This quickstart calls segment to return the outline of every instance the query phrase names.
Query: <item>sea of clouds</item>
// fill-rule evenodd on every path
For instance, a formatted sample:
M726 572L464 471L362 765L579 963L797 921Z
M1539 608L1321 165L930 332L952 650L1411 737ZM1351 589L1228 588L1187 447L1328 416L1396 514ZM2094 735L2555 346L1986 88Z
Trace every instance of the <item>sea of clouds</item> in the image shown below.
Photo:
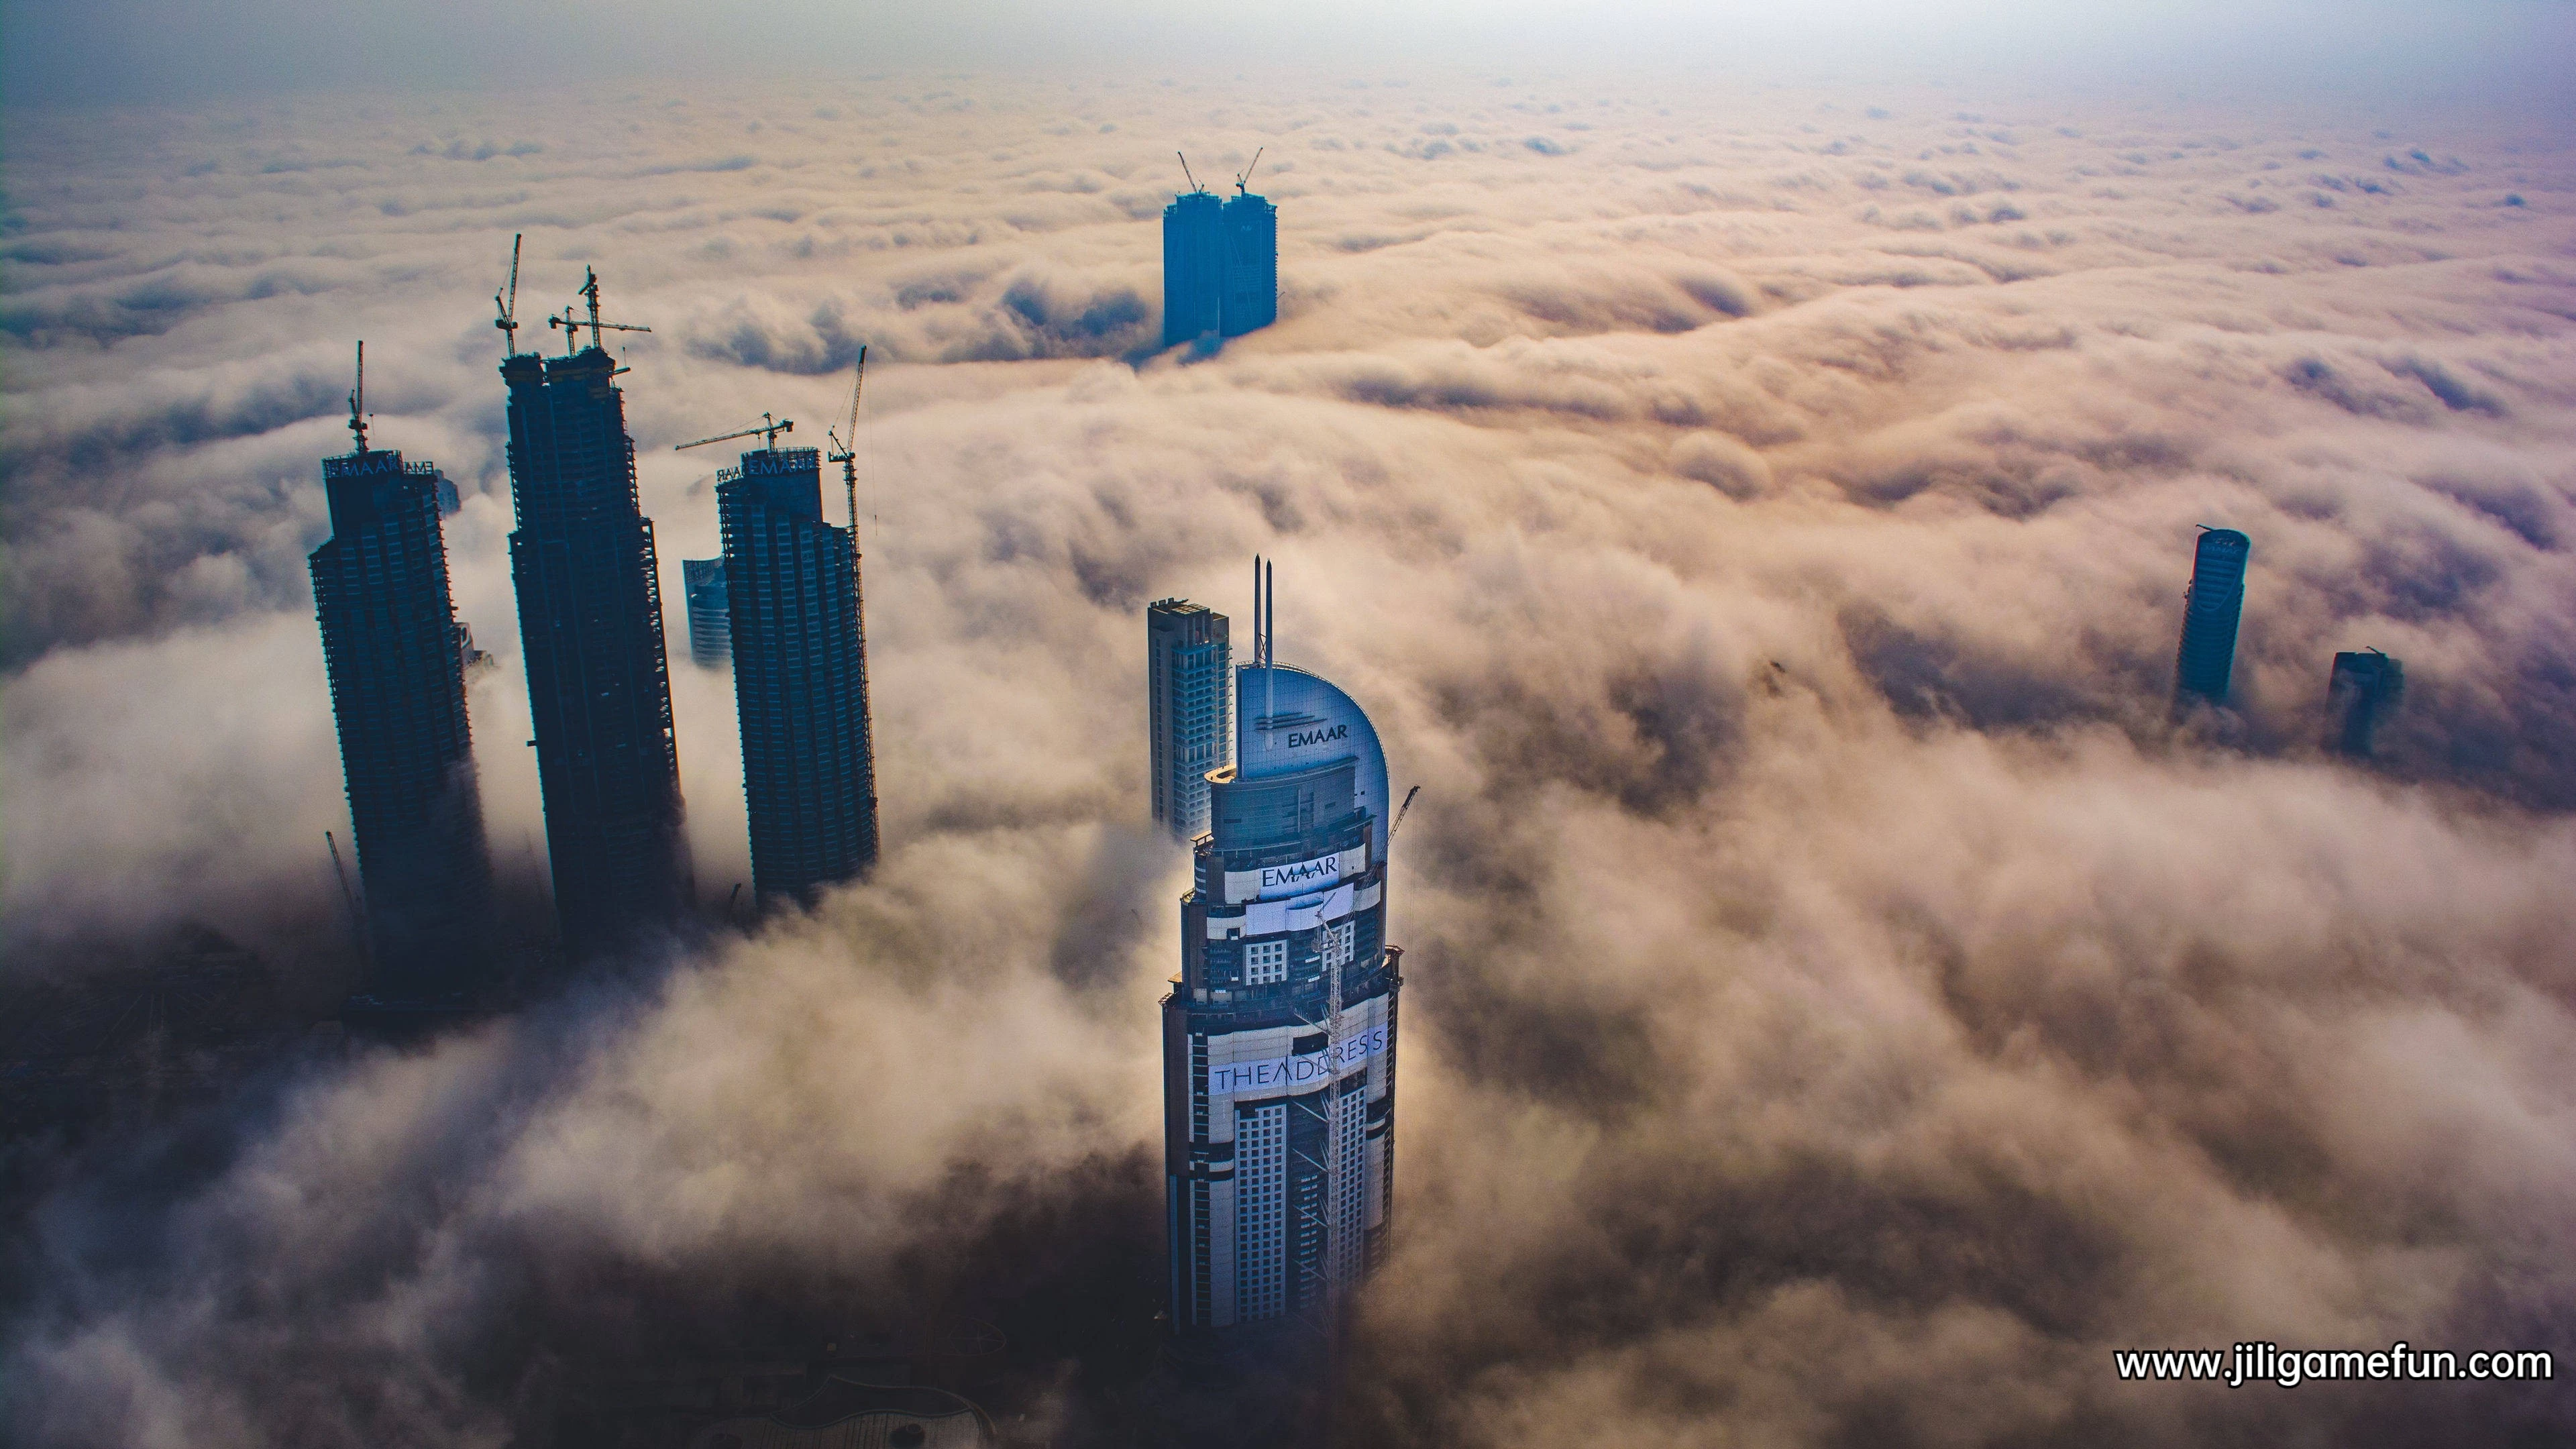
M2567 1386L2122 1386L2110 1351L2149 1344L2576 1349L2576 172L2563 119L2225 107L2205 102L1514 79L1130 85L912 77L13 115L6 255L0 972L61 975L192 920L311 970L339 969L325 832L346 816L303 555L328 533L317 459L342 450L352 342L366 339L374 443L441 464L465 496L447 531L459 613L504 666L473 685L473 724L496 860L532 875L542 839L505 550L510 513L491 296L521 232L523 340L597 267L617 348L663 573L692 847L711 896L748 874L729 680L685 663L677 560L716 553L712 451L671 447L779 411L817 441L868 346L860 483L885 862L817 910L439 1043L282 1070L181 1127L15 1168L51 1184L11 1231L0 1397L23 1444L502 1444L531 1423L567 1354L654 1336L655 1313L780 1299L857 1317L965 1270L1128 1324L1160 1295L1157 1025L1184 871L1145 825L1142 606L1182 594L1233 612L1253 553L1280 561L1279 654L1348 688L1422 797L1394 855L1392 935L1408 949L1395 1255L1359 1315L1339 1431L1349 1442L1484 1444L2454 1443L2576 1430ZM1281 321L1206 358L1159 354L1159 222L1181 147L1211 185L1246 167L1281 211ZM2234 713L2173 727L2165 703L2196 525L2252 536ZM2403 658L2409 692L2372 769L2320 751L2329 656L2370 645Z

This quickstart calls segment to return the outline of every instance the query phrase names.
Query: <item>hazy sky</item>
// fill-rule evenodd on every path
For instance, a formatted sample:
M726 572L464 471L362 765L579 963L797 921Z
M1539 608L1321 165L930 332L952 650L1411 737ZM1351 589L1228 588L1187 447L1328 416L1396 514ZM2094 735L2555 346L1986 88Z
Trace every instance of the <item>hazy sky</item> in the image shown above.
M910 1310L922 1263L1005 1305L1158 1273L1158 1027L1185 868L1146 825L1142 607L1176 593L1230 609L1251 555L1279 560L1279 652L1360 699L1420 801L1391 860L1391 935L1407 948L1395 1257L1363 1306L1348 1421L1361 1444L2551 1443L2576 1419L2576 464L2576 154L2566 109L2506 104L2567 7L2147 9L2114 28L1991 10L1943 44L2022 57L2003 78L1768 88L1688 68L1744 30L1772 61L1878 67L1915 44L1854 7L1771 30L1645 9L1544 17L1580 71L1441 67L1490 14L1294 6L1313 72L1247 89L1203 59L1220 19L1124 80L896 68L1141 49L1148 20L986 12L964 41L887 35L877 80L817 73L779 11L758 30L656 28L650 7L551 7L508 54L570 77L476 92L327 93L399 61L452 81L504 32L469 17L453 45L413 21L317 39L277 9L91 10L84 50L6 46L13 75L96 76L112 51L301 95L9 117L1 398L0 972L75 975L209 921L292 970L345 969L322 834L347 820L304 558L328 531L317 461L341 450L351 342L367 339L375 444L442 465L465 495L446 531L459 611L500 660L470 698L496 861L526 886L542 839L506 550L510 511L491 294L524 232L523 316L562 306L592 265L629 337L622 381L665 580L717 547L710 451L669 448L776 410L815 428L871 348L860 452L885 861L818 910L416 1051L309 1057L153 1136L36 1162L45 1196L0 1248L0 1438L49 1445L501 1444L565 1358L758 1303L799 1324ZM1254 156L1281 217L1281 321L1199 362L1157 355L1159 228L1179 148L1220 178ZM2112 1348L2246 1340L2556 1350L2556 1384L2184 1392L2114 1381ZM2192 540L2209 523L2253 537L2232 715L2172 726L2165 712ZM680 657L674 709L700 883L718 897L746 865L731 682ZM2404 658L2409 692L2370 768L2322 751L2327 661L2372 644ZM2194 60L2343 90L2175 85ZM590 75L572 33L655 37ZM653 64L684 44L731 77L681 81ZM1610 65L1611 38L1659 37L1653 73ZM2037 57L2062 42L2090 59L2051 88ZM2137 53L2158 85L2104 85Z
M1643 80L1728 74L1807 81L1910 79L1972 84L2133 82L2250 94L2331 90L2382 101L2426 96L2546 106L2569 98L2563 58L2576 49L2576 6L2565 0L2348 0L2118 0L2092 5L2013 0L1821 0L1800 4L1666 0L1566 4L1537 0L1335 0L1263 5L1137 0L1082 4L691 3L686 0L458 0L452 4L346 5L310 0L110 0L79 6L5 0L6 88L14 101L126 101L303 90L503 84L539 88L605 76L681 80L782 73L849 77L929 66L1134 76L1216 76L1285 65L1375 75L1451 66L1612 66Z

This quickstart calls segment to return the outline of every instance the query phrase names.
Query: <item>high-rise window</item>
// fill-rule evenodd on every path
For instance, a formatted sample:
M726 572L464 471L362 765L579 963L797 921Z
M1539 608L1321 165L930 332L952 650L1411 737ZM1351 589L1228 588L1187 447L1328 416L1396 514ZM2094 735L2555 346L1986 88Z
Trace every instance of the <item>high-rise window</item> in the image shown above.
M1288 943L1285 939L1249 942L1243 948L1243 978L1246 985L1274 984L1286 980Z

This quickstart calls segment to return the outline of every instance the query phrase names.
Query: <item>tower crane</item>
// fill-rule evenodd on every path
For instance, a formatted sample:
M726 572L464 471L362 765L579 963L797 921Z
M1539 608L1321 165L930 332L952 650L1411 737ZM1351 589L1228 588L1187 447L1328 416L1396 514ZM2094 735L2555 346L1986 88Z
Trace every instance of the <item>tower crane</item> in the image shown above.
M856 520L856 488L854 442L856 420L863 388L866 347L863 343L858 353L853 398L848 419L840 433L827 428L827 439L830 445L825 460L842 465L847 493L848 518L855 557L858 535Z
M764 448L774 449L777 435L784 432L791 432L794 426L792 420L777 419L770 413L764 411L762 424L719 435L703 438L675 446L675 452L715 443L756 435L764 435Z
M1193 193L1205 193L1205 187L1196 181L1194 175L1187 166L1185 155L1176 150L1176 155L1180 160L1186 178L1189 182Z
M1236 182L1239 195L1245 193L1248 185L1248 181L1266 147L1256 148L1256 154L1243 173L1238 174Z
M549 328L560 327L566 329L568 354L575 349L578 329L586 325L593 332L593 348L602 348L602 333L606 330L647 333L653 329L647 326L603 322L600 317L599 284L594 270L585 267L585 285L577 293L588 302L588 321L584 322L576 319L573 306L568 304L562 316L549 315Z
M494 325L505 333L505 353L515 355L515 335L518 325L515 321L515 295L523 233L514 235L512 259L506 293L496 291L495 298L497 314Z
M366 424L363 411L363 339L357 342L355 387L349 398L350 417L347 425L355 437L355 450L359 455L367 452Z

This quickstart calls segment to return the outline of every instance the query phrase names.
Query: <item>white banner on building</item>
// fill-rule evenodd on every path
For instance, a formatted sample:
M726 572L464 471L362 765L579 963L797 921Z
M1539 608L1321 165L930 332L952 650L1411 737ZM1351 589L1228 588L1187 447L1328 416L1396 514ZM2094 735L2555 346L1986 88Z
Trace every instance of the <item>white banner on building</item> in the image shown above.
M1296 1092L1344 1075L1386 1051L1389 1029L1383 1024L1355 1032L1338 1043L1332 1051L1319 1051L1303 1055L1286 1055L1261 1061L1211 1066L1208 1080L1208 1096L1253 1097Z
M1229 871L1225 873L1225 899L1228 903L1288 897L1328 888L1347 877L1366 871L1368 848L1364 845L1296 863L1261 867L1251 871Z

